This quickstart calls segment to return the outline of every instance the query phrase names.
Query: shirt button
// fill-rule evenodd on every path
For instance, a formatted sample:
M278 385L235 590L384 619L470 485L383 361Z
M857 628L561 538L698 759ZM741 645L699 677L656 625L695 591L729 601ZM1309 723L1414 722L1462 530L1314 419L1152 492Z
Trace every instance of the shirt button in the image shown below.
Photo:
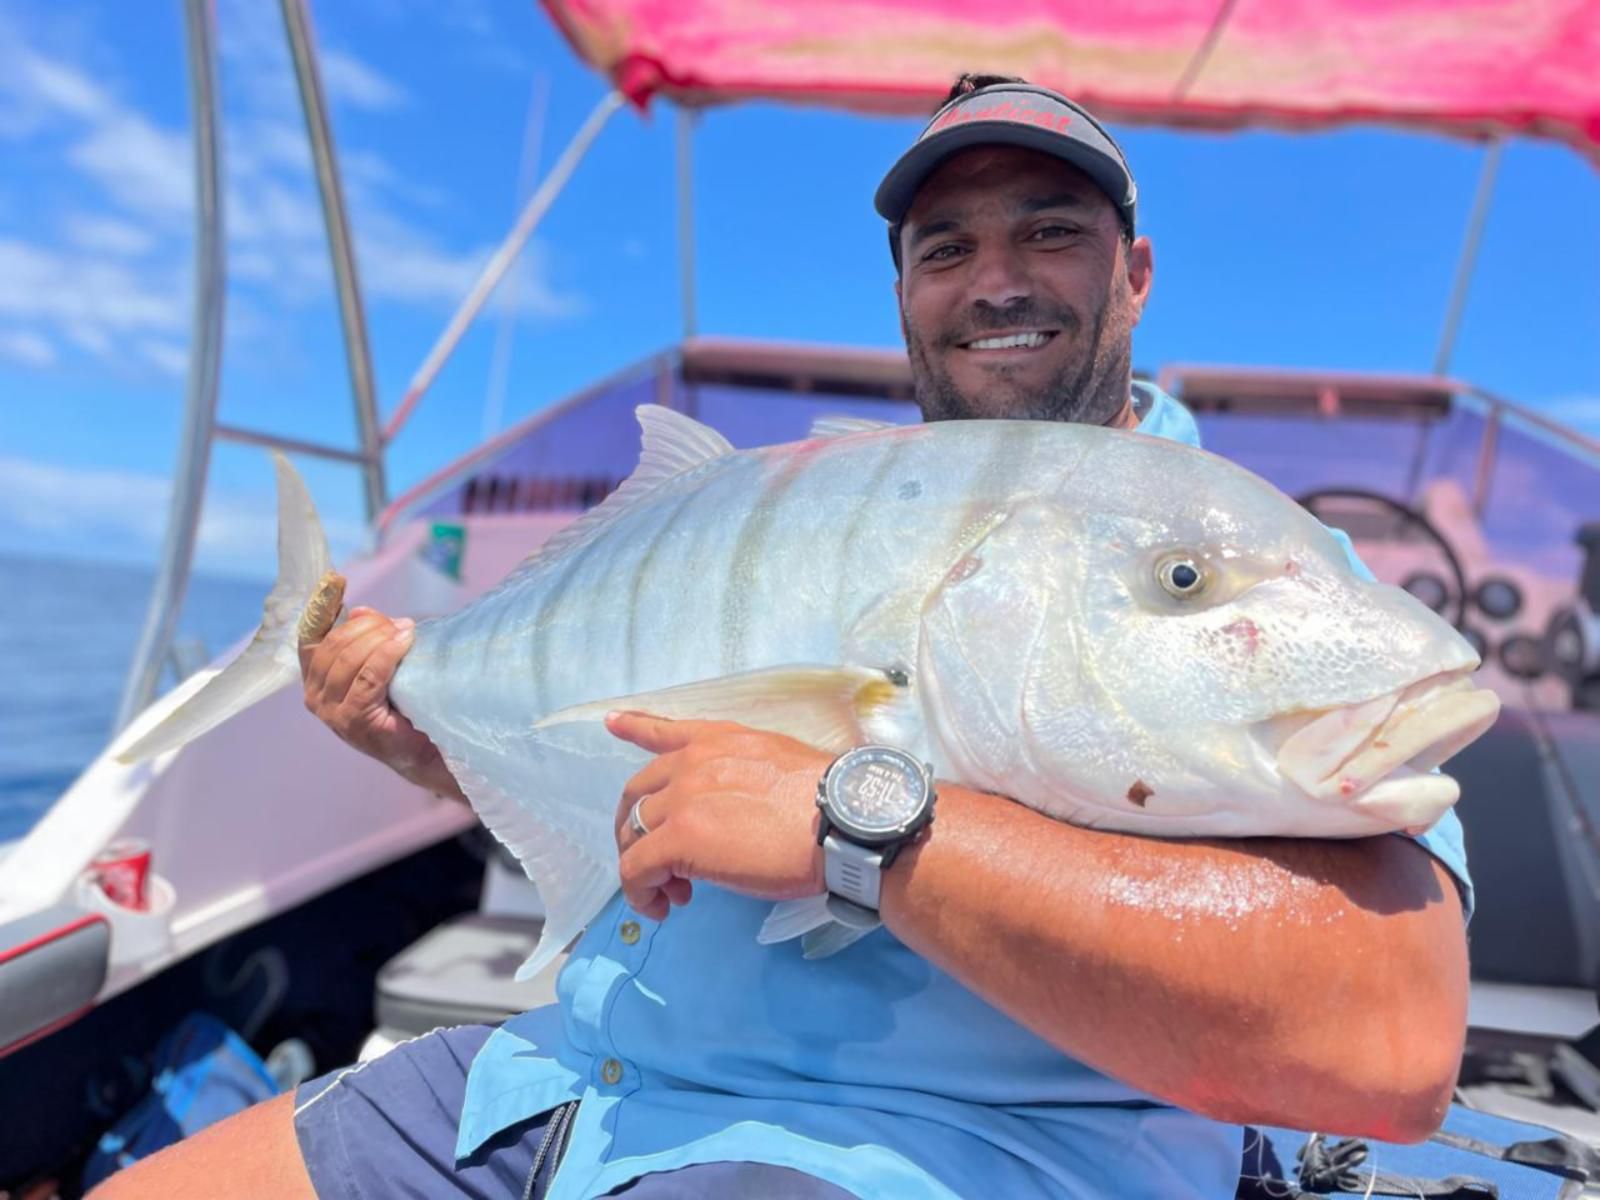
M623 943L630 946L635 944L639 941L641 933L641 925L635 920L625 920L620 927L620 937Z
M614 1058L606 1058L602 1064L601 1075L603 1082L608 1085L615 1085L621 1080L623 1073L623 1067L620 1061Z

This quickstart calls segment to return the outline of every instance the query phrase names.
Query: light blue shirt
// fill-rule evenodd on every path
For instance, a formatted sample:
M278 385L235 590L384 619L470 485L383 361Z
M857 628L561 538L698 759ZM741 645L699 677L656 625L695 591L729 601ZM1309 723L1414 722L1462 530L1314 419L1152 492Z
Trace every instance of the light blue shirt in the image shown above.
M645 920L615 898L579 941L558 980L559 1004L514 1017L490 1037L470 1069L457 1149L463 1158L500 1131L573 1099L581 1101L549 1200L586 1200L647 1174L704 1162L757 1161L795 1168L866 1198L1115 1196L1129 1200L1229 1200L1235 1193L1242 1152L1242 1130L1173 1108L1070 1059L880 930L831 958L804 962L798 941L762 948L755 936L771 905L698 883L693 901L662 923ZM1151 386L1135 385L1141 432L1198 446L1198 429L1187 410ZM1466 904L1471 900L1459 825L1451 812L1421 842L1460 879Z

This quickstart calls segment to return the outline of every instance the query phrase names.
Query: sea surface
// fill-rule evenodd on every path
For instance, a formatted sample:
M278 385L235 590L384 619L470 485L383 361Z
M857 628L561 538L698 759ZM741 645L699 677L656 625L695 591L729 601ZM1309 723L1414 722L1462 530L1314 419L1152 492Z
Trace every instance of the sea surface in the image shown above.
M146 568L0 555L0 844L23 834L105 746L150 598L154 572ZM206 661L255 628L271 581L193 577L177 634ZM163 689L174 681L170 668L162 678Z

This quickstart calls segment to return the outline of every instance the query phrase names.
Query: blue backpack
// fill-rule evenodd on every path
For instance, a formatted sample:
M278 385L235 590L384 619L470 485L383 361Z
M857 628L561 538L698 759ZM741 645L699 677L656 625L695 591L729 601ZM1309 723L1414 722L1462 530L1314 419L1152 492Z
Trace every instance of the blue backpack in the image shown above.
M117 1171L222 1119L277 1094L278 1088L262 1061L246 1042L219 1020L200 1012L185 1017L158 1045L154 1055L152 1090L100 1138L84 1169L82 1184L86 1191Z

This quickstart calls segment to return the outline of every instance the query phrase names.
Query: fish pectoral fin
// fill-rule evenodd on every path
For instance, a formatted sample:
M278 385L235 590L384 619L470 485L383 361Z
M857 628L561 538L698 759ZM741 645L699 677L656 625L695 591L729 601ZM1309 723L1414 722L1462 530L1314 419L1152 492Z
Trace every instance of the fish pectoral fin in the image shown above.
M832 956L881 926L878 922L864 927L846 925L835 920L828 907L826 895L817 895L776 903L757 934L757 942L763 945L771 945L801 937L803 958L809 960Z
M812 960L828 957L841 951L881 926L876 925L866 928L831 922L805 934L802 939L802 949L803 959Z
M757 942L764 945L774 944L805 935L823 926L834 923L827 906L827 896L823 894L776 902L757 935Z
M782 734L838 754L869 740L864 730L866 723L905 702L906 689L883 670L862 667L791 665L745 672L648 692L571 706L544 717L533 727L537 730L574 722L601 721L610 711L636 711L670 719L730 720L754 728Z

